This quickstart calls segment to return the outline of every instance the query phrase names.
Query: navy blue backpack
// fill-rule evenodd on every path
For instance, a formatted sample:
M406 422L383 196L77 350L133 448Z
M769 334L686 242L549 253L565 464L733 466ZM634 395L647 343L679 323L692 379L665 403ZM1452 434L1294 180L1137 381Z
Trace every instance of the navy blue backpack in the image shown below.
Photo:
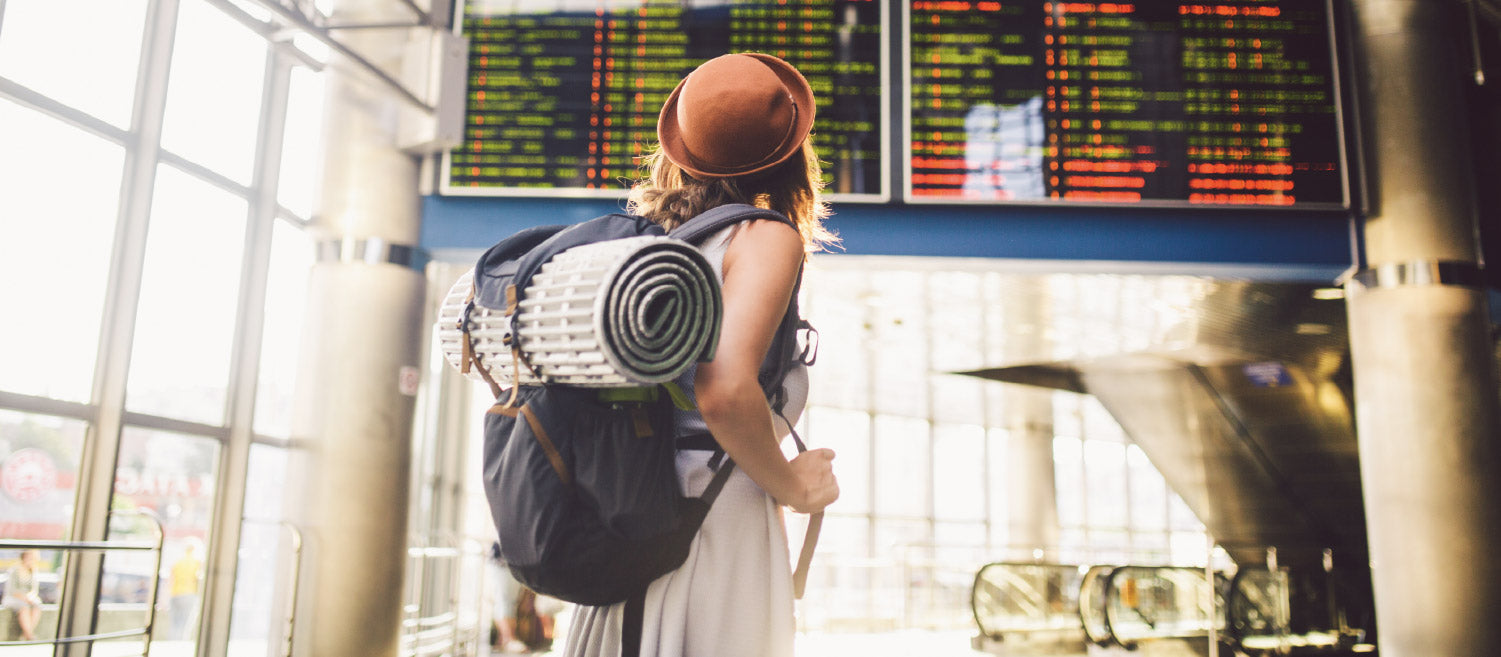
M501 557L515 578L536 592L574 603L598 606L628 601L625 644L628 655L639 647L640 601L649 583L685 562L690 543L734 465L716 454L718 470L701 497L684 497L675 472L676 440L672 410L687 400L668 385L645 388L588 389L555 384L515 386L506 393L480 368L498 399L484 417L483 478L498 533ZM608 239L663 234L694 244L737 222L762 218L796 226L780 213L744 205L725 205L698 216L669 233L643 216L610 214L574 226L548 226L521 231L491 247L476 263L472 304L495 310L514 310L518 295L549 257L573 247ZM811 358L798 348L798 330L808 328L799 316L795 292L760 372L760 383L780 413L782 380L798 359L811 364ZM468 342L468 310L460 321Z

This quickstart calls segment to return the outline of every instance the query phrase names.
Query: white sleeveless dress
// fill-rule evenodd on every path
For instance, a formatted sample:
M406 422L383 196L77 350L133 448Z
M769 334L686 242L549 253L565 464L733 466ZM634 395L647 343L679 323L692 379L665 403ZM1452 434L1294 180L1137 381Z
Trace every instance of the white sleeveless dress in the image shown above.
M789 550L781 507L741 470L735 469L712 506L682 566L654 581L646 590L640 655L649 657L791 657L795 630ZM563 654L568 657L616 657L621 654L622 604L603 607L575 606ZM714 474L706 465L713 452L685 449L677 454L677 471L685 495L699 496ZM790 372L784 385L788 398L784 415L795 423L805 407L808 385L806 369L799 367ZM699 246L722 280L724 255L739 226L735 225L712 236ZM780 417L775 422L780 439L789 429Z

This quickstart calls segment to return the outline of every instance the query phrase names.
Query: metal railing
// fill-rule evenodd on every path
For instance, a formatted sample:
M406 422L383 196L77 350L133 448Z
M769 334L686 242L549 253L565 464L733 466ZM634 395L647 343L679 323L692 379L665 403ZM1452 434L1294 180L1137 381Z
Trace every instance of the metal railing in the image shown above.
M408 548L407 589L404 602L400 654L404 657L424 657L474 655L486 643L488 627L484 604L485 558L484 543L472 538L444 536L434 540L418 541ZM467 614L463 596L465 582L478 583L474 591L476 602L472 616ZM447 567L447 577L443 579L439 568ZM429 572L440 572L440 578L429 577Z
M304 539L301 530L292 523L281 520L254 518L246 518L241 522L248 524L274 525L286 532L291 549L286 606L286 612L280 621L282 625L281 648L277 653L283 657L291 657L293 650L297 609L301 580L302 556Z
M68 555L62 570L68 571L74 552L105 552L116 551L153 553L155 557L147 603L145 623L142 627L110 632L93 633L56 638L13 641L0 641L0 647L89 643L106 640L123 639L138 636L142 638L142 656L149 654L156 614L157 584L163 557L164 530L159 520L151 513L135 510L127 511L118 510L110 512L109 516L134 516L147 520L155 535L154 541L81 541L0 539L0 549L28 549L61 551ZM70 593L64 586L59 609L66 609ZM98 606L97 600L95 606L97 612Z

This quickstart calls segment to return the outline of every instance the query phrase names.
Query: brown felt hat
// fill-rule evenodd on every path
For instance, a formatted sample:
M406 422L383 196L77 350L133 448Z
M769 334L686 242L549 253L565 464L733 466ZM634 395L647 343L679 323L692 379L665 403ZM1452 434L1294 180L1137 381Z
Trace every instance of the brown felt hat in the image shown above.
M683 79L670 94L660 113L657 130L662 152L674 163L696 179L723 178L766 171L797 153L812 127L816 109L810 84L792 65L774 56L756 53L723 55L705 62Z

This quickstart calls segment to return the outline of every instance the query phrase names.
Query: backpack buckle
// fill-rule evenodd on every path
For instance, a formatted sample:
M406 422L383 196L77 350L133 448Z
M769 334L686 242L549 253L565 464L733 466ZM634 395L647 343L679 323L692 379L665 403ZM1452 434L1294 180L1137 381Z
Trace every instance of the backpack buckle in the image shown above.
M800 319L796 330L797 342L801 348L796 360L807 366L813 366L816 361L820 339L820 333L805 319Z

